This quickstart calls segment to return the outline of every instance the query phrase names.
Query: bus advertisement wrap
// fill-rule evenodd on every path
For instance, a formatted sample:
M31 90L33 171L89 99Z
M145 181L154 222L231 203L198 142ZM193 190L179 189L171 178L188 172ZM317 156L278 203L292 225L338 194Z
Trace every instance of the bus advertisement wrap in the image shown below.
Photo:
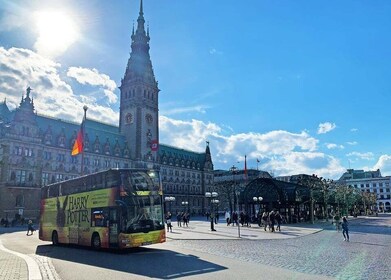
M99 189L64 195L60 195L53 197L43 198L41 202L41 218L39 235L41 240L51 241L55 244L62 243L107 248L127 248L165 242L166 238L163 221L161 192L151 191L135 192L131 195L124 196L124 183L114 187ZM66 181L59 187L65 189ZM48 194L51 189L47 189Z

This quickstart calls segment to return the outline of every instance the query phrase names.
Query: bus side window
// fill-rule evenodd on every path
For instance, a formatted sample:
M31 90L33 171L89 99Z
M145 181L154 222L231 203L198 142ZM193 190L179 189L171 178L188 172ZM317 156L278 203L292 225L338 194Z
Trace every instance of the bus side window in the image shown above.
M105 227L107 226L108 216L108 211L109 210L100 208L101 209L92 209L92 211L91 226L96 227Z

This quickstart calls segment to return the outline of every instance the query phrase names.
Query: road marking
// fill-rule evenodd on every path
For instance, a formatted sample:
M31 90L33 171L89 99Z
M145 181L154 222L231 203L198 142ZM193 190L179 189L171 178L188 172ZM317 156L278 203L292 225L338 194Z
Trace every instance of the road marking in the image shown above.
M4 247L0 238L0 250L7 252L22 258L26 262L28 269L28 279L31 280L42 280L42 277L39 268L38 264L34 261L34 259L27 255L17 252L10 250Z
M216 269L214 268L204 268L204 269L188 271L183 272L179 273L172 274L170 275L166 275L165 278L173 278L182 276L190 274L196 274L202 272L211 271Z

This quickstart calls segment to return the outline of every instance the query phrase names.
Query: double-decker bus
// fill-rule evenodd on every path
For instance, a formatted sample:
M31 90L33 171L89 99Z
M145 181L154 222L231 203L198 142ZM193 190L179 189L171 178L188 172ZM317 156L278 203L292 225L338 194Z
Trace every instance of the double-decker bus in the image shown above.
M103 248L115 248L122 249L164 242L166 241L163 213L162 187L159 172L154 170L128 169L111 169L44 186L41 190L41 208L39 238L45 241L52 241L53 245L64 244L76 244L86 246L91 246L96 249Z

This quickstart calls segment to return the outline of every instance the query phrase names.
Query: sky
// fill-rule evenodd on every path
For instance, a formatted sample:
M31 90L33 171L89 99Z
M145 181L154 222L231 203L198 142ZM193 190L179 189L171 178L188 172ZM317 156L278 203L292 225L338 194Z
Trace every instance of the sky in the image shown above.
M391 28L391 1L337 0L322 1L258 0L239 1L233 0L143 0L144 16L150 32L150 53L156 79L159 83L160 143L203 153L209 140L215 169L244 168L245 154L247 159L247 168L258 168L277 176L307 173L337 180L348 168L370 170L380 169L383 175L391 175L390 83L391 43L389 32ZM10 109L16 109L28 85L32 88L31 92L37 113L79 123L82 119L84 105L88 106L88 118L118 126L119 110L119 87L129 56L133 22L137 27L140 0L115 1L39 0L0 0L0 102L5 99Z

